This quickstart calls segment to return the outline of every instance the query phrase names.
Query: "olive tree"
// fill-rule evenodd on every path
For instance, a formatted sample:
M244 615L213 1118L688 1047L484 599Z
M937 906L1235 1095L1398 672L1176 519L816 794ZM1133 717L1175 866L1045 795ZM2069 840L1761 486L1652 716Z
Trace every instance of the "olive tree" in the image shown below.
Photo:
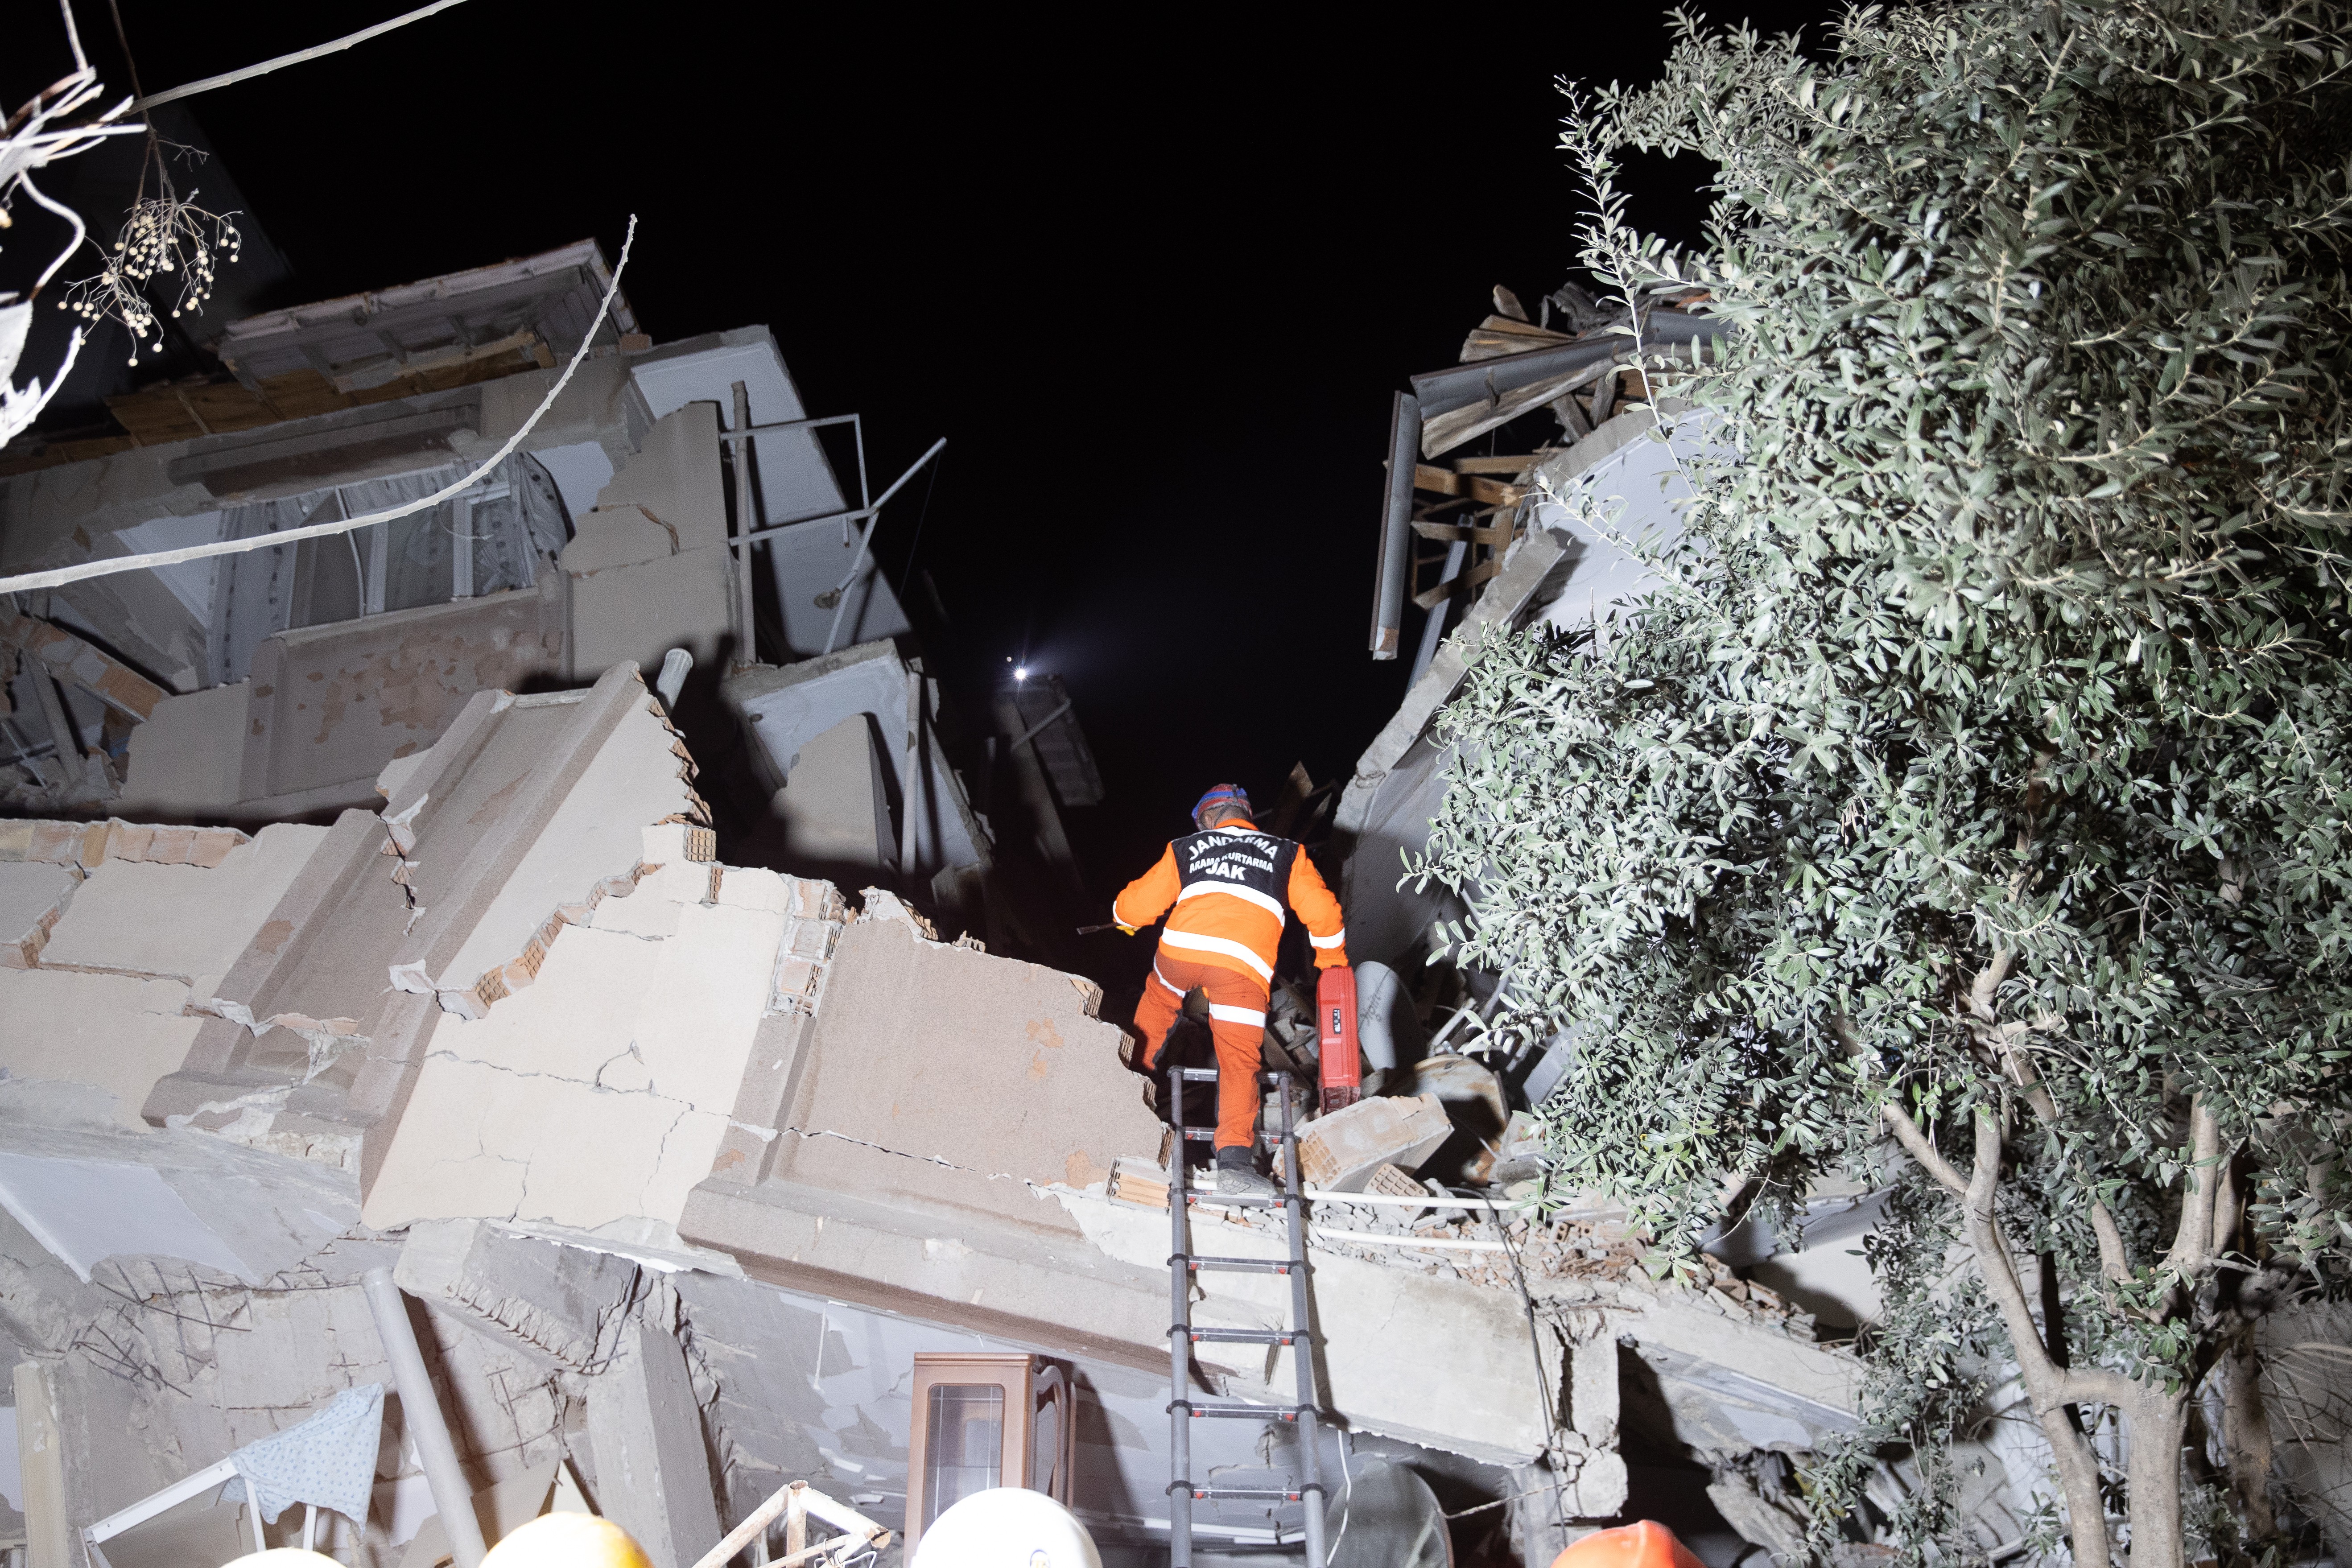
M1660 1237L1660 1268L1685 1256L1732 1180L1776 1213L1832 1171L1896 1184L1893 1216L1871 1244L1887 1309L1869 1339L1871 1443L1906 1443L1929 1470L1987 1381L2017 1375L2045 1438L2075 1563L2165 1568L2268 1531L2265 1444L2246 1363L2251 1318L2283 1290L2342 1289L2352 1216L2343 1144L2352 1132L2352 629L2344 592L2352 58L2344 5L2221 0L1974 0L1847 16L1823 50L1684 19L1663 80L1579 99L1566 140L1595 196L1582 261L1628 300L1697 291L1733 329L1721 353L1648 382L1692 408L1660 426L1690 489L1675 537L1637 541L1652 585L1604 626L1495 641L1443 720L1457 758L1419 876L1458 888L1470 914L1442 932L1457 957L1507 974L1507 1030L1578 1029L1578 1058L1546 1110L1563 1181L1627 1196ZM1705 243L1680 251L1633 228L1615 173L1624 149L1696 154L1714 168ZM1823 1456L1809 1477L1822 1541L1864 1456ZM2225 1430L2191 1443L2194 1400L2213 1378L2231 1394ZM1922 1556L1953 1542L1923 1515L1904 1543ZM2203 1474L2210 1441L2232 1473Z

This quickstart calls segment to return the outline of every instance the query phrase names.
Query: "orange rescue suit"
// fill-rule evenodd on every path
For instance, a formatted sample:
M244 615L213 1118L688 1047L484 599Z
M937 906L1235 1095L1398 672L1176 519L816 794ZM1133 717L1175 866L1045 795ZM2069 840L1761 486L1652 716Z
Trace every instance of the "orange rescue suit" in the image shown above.
M1307 929L1318 969L1347 963L1342 908L1297 844L1236 821L1174 840L1153 868L1122 890L1113 903L1113 919L1119 925L1138 928L1168 915L1150 983L1147 983L1134 1018L1154 1068L1185 992L1197 986L1207 994L1220 1073L1216 1148L1250 1147L1258 1107L1257 1073L1275 958L1287 913L1295 911Z

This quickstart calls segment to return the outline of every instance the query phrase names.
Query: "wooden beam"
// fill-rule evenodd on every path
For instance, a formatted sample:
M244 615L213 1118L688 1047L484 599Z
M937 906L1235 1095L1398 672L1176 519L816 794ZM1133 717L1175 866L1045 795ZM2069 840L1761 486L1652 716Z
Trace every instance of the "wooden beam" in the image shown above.
M1515 530L1507 525L1481 528L1416 521L1412 525L1414 531L1423 538L1450 542L1459 541L1500 549L1507 545Z
M1491 558L1414 597L1412 602L1423 611L1431 611L1458 590L1475 586L1495 576L1500 570L1501 563L1498 558Z
M1453 496L1463 494L1457 473L1443 468L1418 463L1414 468L1413 486L1415 489Z
M1575 342L1575 334L1563 333L1500 315L1491 315L1466 336L1460 355L1461 363L1470 363Z
M73 683L111 706L143 722L168 692L143 676L62 627L33 616L0 614L0 642L37 657L58 678Z
M1479 477L1465 477L1465 489L1472 499L1490 504L1515 507L1523 500L1526 492L1518 487Z
M1539 459L1539 454L1486 457L1467 457L1456 459L1453 466L1454 471L1461 474L1517 474Z

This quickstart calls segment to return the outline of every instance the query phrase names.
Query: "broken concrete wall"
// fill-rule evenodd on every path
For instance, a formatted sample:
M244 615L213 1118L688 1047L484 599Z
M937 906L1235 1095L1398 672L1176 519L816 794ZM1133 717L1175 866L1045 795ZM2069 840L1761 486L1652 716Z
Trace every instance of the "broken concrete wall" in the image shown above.
M575 535L558 559L569 581L568 667L575 679L623 660L635 661L649 678L669 647L686 647L703 664L716 661L733 616L733 565L727 540L726 500L720 479L718 411L709 404L694 404L656 421L643 445L598 496L593 509L575 519Z
M544 580L540 586L276 634L258 645L250 679L162 700L152 719L133 731L121 811L196 820L259 821L374 803L373 781L386 763L432 746L478 690L522 688L560 665L564 614L560 584Z
M784 785L775 791L771 805L786 863L829 879L870 883L896 863L884 764L877 751L873 720L862 712L845 717L818 735L801 742L790 760Z
M673 1246L687 1192L711 1170L765 1020L803 1004L800 992L779 993L780 971L812 987L829 944L828 889L683 858L680 829L646 831L646 873L627 895L604 900L583 924L564 926L549 945L534 983L472 1019L447 1018L438 1031L369 1200L370 1222L391 1226L425 1216L477 1216Z
M683 1352L673 1334L641 1319L628 1324L612 1363L597 1378L587 1402L587 1432L596 1456L598 1500L604 1513L625 1528L656 1564L686 1568L723 1534L705 1455L701 1413Z
M788 819L798 808L790 805L791 775L820 737L835 732L849 718L864 716L869 722L886 768L896 824L880 825L882 856L927 893L932 877L944 868L988 865L987 842L958 779L938 747L930 725L931 695L923 678L908 669L891 643L877 640L781 668L760 667L733 675L722 687L722 698L740 715L753 741L754 758L768 788L779 792L777 806ZM824 865L785 860L793 868L823 875Z
M0 1063L10 1079L5 1094L22 1097L39 1084L96 1092L87 1109L131 1127L157 1080L173 1070L193 1044L219 984L326 836L323 829L277 824L251 841L226 843L213 866L187 862L197 836L186 828L163 835L173 862L132 859L106 852L128 829L57 825L47 847L73 860L0 862L0 900L16 904L7 935L17 963L0 963ZM79 850L97 848L95 866L85 871ZM21 825L29 849L37 825ZM156 835L150 831L142 846L152 853Z
M186 1125L351 1165L372 1190L446 1008L478 1016L501 997L529 987L552 938L567 922L584 920L611 890L631 887L644 864L645 827L671 819L683 855L698 811L677 742L629 666L616 667L594 689L523 698L480 692L448 734L419 760L393 763L384 814L346 812L233 964L181 1069L157 1085L144 1113L154 1123Z

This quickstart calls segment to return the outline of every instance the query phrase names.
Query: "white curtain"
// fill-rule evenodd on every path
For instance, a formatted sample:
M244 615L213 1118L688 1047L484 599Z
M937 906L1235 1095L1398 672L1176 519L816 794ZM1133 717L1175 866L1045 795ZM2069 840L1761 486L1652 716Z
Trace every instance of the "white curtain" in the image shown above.
M474 596L532 586L542 565L569 540L569 521L553 480L534 458L515 455L484 476L484 488L495 493L474 500L471 516ZM292 626L319 623L314 605L299 603L297 547L272 547L226 558L215 583L210 655L212 679L218 684L245 679L260 641ZM381 586L383 610L394 611L445 603L453 597L454 535L459 510L452 500L434 508L343 537L312 542L311 549L357 552L355 567L375 589L375 533L387 529ZM417 472L356 481L270 500L233 505L223 510L221 538L248 538L321 521L392 510L444 489L470 471L468 464L454 462Z

